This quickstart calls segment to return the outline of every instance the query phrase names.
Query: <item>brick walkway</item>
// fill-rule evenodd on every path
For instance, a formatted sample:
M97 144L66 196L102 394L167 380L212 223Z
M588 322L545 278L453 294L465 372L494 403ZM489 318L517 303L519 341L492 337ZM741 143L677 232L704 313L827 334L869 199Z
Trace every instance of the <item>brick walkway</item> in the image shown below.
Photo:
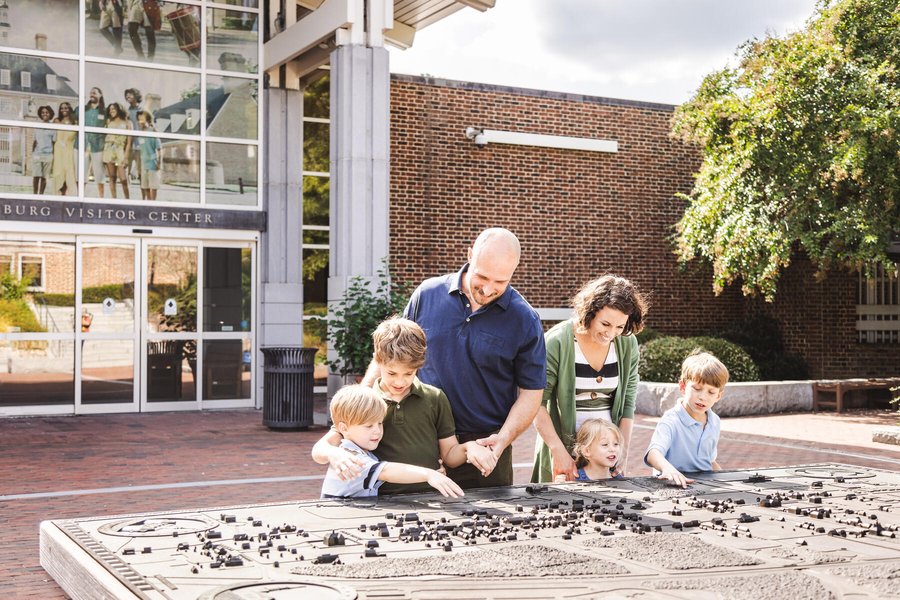
M0 598L62 599L66 597L38 564L38 525L42 520L243 504L318 497L323 470L309 459L310 448L325 428L296 432L270 431L261 425L261 412L251 410L235 411L0 419ZM788 415L727 420L720 444L720 462L728 469L834 462L900 471L900 448L863 442L872 425L894 425L897 417L887 411L864 413ZM638 416L628 468L631 475L646 475L640 457L650 438L655 419ZM516 469L516 483L528 481L534 436L532 429L515 446L514 461L526 465ZM747 431L774 431L775 420L780 437L764 437ZM832 439L861 441L855 445L831 443Z

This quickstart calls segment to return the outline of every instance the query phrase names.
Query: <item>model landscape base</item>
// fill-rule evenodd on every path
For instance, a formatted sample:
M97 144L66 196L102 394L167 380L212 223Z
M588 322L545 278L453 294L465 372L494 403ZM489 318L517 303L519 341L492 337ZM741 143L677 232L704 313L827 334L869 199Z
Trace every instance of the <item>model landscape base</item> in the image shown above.
M900 593L900 473L836 464L820 464L700 475L687 491L651 478L544 486L531 485L470 491L462 500L422 494L344 501L320 500L42 522L40 534L41 564L72 599L213 600L268 599L423 599L636 598L645 599L782 598L792 599L897 598Z

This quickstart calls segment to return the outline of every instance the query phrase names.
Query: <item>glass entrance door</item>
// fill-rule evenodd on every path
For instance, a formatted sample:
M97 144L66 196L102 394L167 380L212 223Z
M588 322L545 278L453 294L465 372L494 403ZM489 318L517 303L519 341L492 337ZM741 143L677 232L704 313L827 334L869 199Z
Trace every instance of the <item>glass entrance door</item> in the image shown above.
M141 410L172 410L182 408L199 408L198 387L199 374L198 367L198 306L199 244L164 244L144 241L143 277L146 293L144 326L146 338L144 353L145 383Z
M145 283L144 354L144 382L141 410L167 410L253 406L252 394L254 257L251 244L236 242L161 243L145 239L143 246L143 279Z
M80 384L77 388L76 413L86 413L134 411L137 407L138 397L135 374L137 342L139 337L137 315L139 308L135 285L139 254L137 242L129 240L122 241L94 240L82 238L77 243L78 260L76 266L78 277L75 312L76 358L76 371L80 373Z

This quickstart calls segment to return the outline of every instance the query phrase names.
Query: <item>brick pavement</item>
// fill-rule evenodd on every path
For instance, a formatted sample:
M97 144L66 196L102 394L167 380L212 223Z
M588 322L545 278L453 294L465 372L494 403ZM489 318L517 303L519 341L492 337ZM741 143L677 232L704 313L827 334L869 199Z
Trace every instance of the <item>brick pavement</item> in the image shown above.
M325 429L319 426L306 431L271 431L262 426L259 410L0 419L0 598L62 599L66 597L38 564L38 526L41 520L234 505L317 497L323 470L309 459L309 450ZM730 469L811 463L838 462L900 471L900 448L837 444L799 439L775 438L736 431L723 431L720 447L720 462ZM629 474L646 475L640 456L651 436L655 418L638 416L628 466ZM810 415L796 415L796 428L843 428L858 420L851 411L814 424ZM535 432L530 429L515 446L514 462L530 464ZM525 483L530 475L530 465L516 468L516 483ZM893 425L894 418L885 411L876 421ZM158 489L129 490L137 486L164 486ZM766 431L765 418L756 429ZM287 482L276 478L295 478Z

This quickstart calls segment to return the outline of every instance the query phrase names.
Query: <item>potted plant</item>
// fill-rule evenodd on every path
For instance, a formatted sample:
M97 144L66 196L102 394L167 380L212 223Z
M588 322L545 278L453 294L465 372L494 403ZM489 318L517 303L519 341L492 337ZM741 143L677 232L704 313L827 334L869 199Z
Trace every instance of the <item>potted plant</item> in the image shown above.
M388 262L384 261L383 266L370 281L360 276L351 278L343 297L333 305L333 311L328 320L328 336L338 357L336 360L327 361L329 366L334 372L343 376L355 375L361 377L365 372L372 358L373 352L372 334L377 326L386 318L403 311L408 298L409 286L391 280Z

